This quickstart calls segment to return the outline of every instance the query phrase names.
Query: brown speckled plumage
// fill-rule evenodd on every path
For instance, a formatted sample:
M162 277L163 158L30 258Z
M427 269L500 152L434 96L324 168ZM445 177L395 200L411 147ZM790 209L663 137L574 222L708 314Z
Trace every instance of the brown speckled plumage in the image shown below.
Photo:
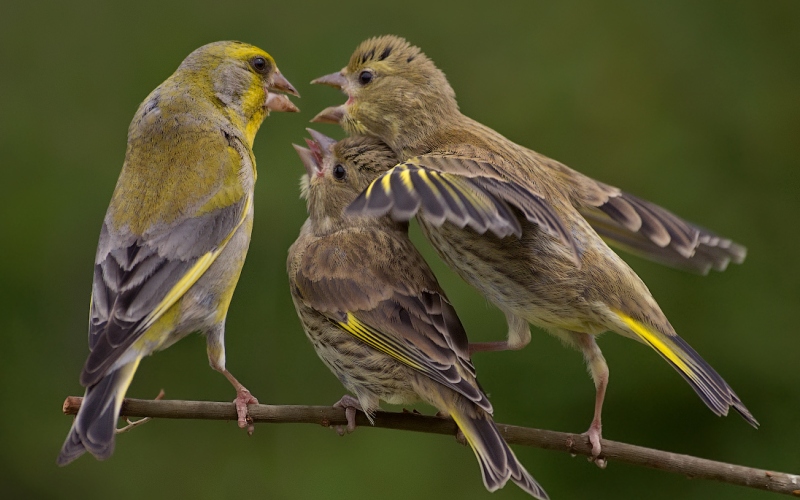
M540 222L520 214L521 238L511 236L501 239L444 223L433 223L424 216L418 217L423 231L443 259L466 281L504 312L509 322L508 341L473 345L474 351L524 347L530 340L529 323L539 326L583 352L597 388L595 416L589 431L596 456L600 451L600 413L608 377L607 366L594 337L609 330L651 345L679 371L712 410L721 416L732 406L752 424L757 423L723 379L678 336L641 279L598 235L655 261L698 272L724 268L729 261L742 262L746 249L681 219L662 208L587 177L558 162L508 140L495 131L461 114L446 76L417 48L394 36L382 36L361 43L343 70L316 81L338 87L350 97L346 104L324 110L314 120L339 123L348 133L374 136L387 143L404 163L468 177L480 185L480 178L496 179L531 193L548 205L546 212L556 214L558 222ZM382 60L375 58L390 46L390 55ZM412 216L388 209L397 219ZM372 193L379 192L380 180L370 187ZM381 197L392 197L385 189Z
M317 133L312 133L316 140L309 142L310 149L296 147L309 172L303 181L310 214L296 242L290 247L287 267L292 297L307 336L319 356L349 391L356 395L361 408L368 416L378 409L381 400L394 404L411 404L421 399L453 417L477 456L486 487L491 491L500 488L510 479L536 498L544 499L548 496L517 460L492 421L492 407L477 381L474 368L469 357L467 337L462 325L429 267L408 238L407 223L394 221L390 218L348 217L343 211L373 179L393 166L397 158L385 144L370 138L350 138L336 144Z

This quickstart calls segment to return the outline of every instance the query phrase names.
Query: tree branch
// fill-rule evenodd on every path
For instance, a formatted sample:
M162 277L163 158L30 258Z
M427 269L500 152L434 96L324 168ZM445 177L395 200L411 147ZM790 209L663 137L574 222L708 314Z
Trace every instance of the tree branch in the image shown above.
M800 497L800 476L723 463L691 456L667 452L608 440L602 440L603 456L607 459L681 474L690 478L713 480ZM124 399L120 416L183 419L234 420L238 419L233 403L171 400L150 400ZM260 405L249 405L249 414L255 423L311 423L325 426L346 425L345 410L330 406ZM498 427L508 443L591 456L591 448L586 438L581 435L507 425L497 423ZM456 435L457 427L451 419L406 412L398 413L378 411L375 417L375 427L439 434ZM68 397L63 404L63 412L69 415L78 413L83 397ZM357 412L357 426L370 427L365 415Z

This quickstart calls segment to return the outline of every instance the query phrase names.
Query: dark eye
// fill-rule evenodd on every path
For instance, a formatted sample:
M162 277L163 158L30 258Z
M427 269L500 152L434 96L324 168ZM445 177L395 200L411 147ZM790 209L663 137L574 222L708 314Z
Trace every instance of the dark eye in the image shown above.
M260 56L256 56L251 59L250 62L251 67L257 72L261 74L266 74L269 70L269 65L266 59Z
M359 83L362 85L366 85L370 83L373 79L374 75L372 71L368 70L363 70L359 75Z
M346 169L340 164L338 164L333 167L332 172L333 176L335 179L340 181L345 179L346 177Z

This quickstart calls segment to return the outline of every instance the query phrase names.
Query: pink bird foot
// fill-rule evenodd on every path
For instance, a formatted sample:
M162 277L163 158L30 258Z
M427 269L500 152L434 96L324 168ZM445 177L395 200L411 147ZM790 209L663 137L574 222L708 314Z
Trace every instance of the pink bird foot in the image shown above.
M340 400L334 403L333 407L340 408L344 408L347 421L346 427L339 425L334 427L337 433L342 436L346 433L351 433L355 430L356 424L355 419L356 411L364 411L357 398L350 395L344 395Z
M236 408L239 428L246 429L249 436L252 435L254 431L254 424L252 419L249 414L248 409L248 404L259 404L259 402L246 388L242 387L237 390L237 397L233 401Z

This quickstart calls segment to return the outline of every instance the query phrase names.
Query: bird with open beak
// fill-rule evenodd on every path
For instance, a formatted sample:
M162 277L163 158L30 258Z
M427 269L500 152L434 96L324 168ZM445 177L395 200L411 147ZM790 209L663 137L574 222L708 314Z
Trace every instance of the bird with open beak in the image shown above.
M259 402L227 369L224 342L226 315L245 260L251 236L256 165L252 147L257 130L270 111L299 111L283 93L298 95L267 52L248 44L226 40L206 45L193 51L169 78L156 88L140 105L130 125L125 161L103 223L95 260L89 326L89 352L79 380L86 389L83 402L56 462L64 466L88 451L99 460L108 459L114 451L116 426L123 399L142 358L168 347L194 331L205 334L210 365L225 376L235 388L239 426L252 431L252 422L248 420L247 405Z
M302 192L307 201L309 217L289 252L287 268L293 301L306 334L321 359L355 397L346 395L335 405L346 408L349 432L355 428L355 410L364 411L370 420L382 400L392 404L411 404L421 399L454 419L478 459L486 488L492 492L511 480L535 498L544 499L548 496L520 463L500 434L492 418L492 406L477 382L475 369L470 360L466 333L456 313L427 264L408 238L408 222L399 222L388 216L376 218L346 215L343 211L374 179L394 166L397 160L393 151L380 141L369 137L346 138L338 143L310 129L312 140L307 140L308 148L295 147L306 169L302 182Z
M516 206L522 236L501 238L464 228L464 223L446 224L447 218L418 217L422 230L444 261L505 314L508 326L507 340L472 344L471 351L520 349L530 342L529 323L544 329L583 353L596 388L594 415L587 433L595 458L601 454L602 407L609 378L608 366L595 338L609 330L649 345L674 367L716 415L726 415L731 407L755 427L757 422L730 387L676 332L641 279L603 240L652 260L699 273L725 269L729 262L742 263L746 253L743 247L684 220L661 207L586 176L562 164L515 143L460 112L453 90L442 71L417 47L396 36L380 36L360 43L344 69L311 82L336 87L348 96L346 103L323 110L311 121L340 124L349 134L373 136L385 142L403 163L374 182L348 211L380 217L388 213L401 220L415 216L406 208L410 190L422 198L438 198L449 203L450 191L444 190L428 172L434 171L468 177L488 190L504 188L495 195Z

